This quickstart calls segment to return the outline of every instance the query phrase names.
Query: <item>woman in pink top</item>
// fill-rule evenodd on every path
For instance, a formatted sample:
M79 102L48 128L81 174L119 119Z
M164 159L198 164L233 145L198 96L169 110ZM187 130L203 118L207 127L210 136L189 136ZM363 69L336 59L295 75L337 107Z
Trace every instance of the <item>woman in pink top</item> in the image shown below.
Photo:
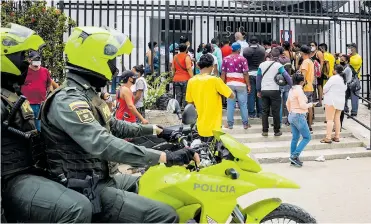
M306 116L309 108L313 107L313 103L307 103L308 100L303 91L303 86L305 82L303 74L294 74L292 79L293 83L293 86L289 92L288 99L286 103L287 108L289 113L288 120L290 124L293 137L292 138L291 145L290 150L291 148L290 160L292 165L300 167L304 164L299 160L299 156L311 139L310 131L307 123ZM300 134L303 138L302 140L298 145Z

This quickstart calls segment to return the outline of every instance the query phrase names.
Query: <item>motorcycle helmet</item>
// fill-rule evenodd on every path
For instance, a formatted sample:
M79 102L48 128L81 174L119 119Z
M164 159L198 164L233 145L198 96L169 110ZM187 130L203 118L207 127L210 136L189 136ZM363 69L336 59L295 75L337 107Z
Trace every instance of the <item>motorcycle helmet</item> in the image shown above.
M32 30L28 28L14 23L10 23L6 28L0 28L1 38L1 72L2 86L8 85L11 86L16 83L21 86L24 83L28 67L28 63L26 59L26 54L29 50L33 50L37 51L45 44L44 40Z
M278 73L278 74L275 75L274 80L276 84L280 86L284 86L288 84L284 76Z
M117 74L118 70L116 66L116 57L125 54L130 54L134 46L133 45L127 36L116 30L109 28L87 27L75 27L72 33L66 42L65 49L67 68L72 69L88 71L88 73L106 81L111 80L113 76Z

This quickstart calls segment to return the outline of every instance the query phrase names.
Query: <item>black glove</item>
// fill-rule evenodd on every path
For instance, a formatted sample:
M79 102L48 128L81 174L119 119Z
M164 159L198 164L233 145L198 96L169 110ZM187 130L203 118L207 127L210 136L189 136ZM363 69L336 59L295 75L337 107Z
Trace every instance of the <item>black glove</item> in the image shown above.
M165 151L166 155L166 159L167 161L165 165L168 167L170 167L174 165L182 165L189 164L191 160L193 160L195 153L195 152L193 149L189 148L183 148L183 149L176 151L172 152L167 150Z
M156 135L160 138L162 138L166 140L166 141L170 141L172 136L173 130L172 130L165 128L162 127L157 125L157 126L163 130L159 135Z

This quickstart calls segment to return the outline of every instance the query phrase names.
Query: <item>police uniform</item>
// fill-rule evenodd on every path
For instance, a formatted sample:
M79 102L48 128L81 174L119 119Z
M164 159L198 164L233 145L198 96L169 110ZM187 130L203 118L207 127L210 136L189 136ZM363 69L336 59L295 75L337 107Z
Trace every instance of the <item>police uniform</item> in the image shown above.
M99 213L94 221L109 222L154 223L170 223L177 222L178 218L173 208L162 203L145 198L136 194L137 189L138 177L120 174L110 177L109 172L108 161L129 164L135 166L154 165L158 163L160 156L160 152L131 144L122 139L127 138L153 134L153 126L132 124L113 118L107 105L97 94L95 90L87 80L80 75L70 71L64 84L50 95L43 106L41 120L43 134L47 145L46 150L50 171L55 179L69 184L71 180L84 180L89 176L95 175L99 177L99 181L95 187L95 194L100 200L99 208L92 208Z
M28 102L29 101L25 101L15 115L13 122L8 125L19 131L33 135L33 140L25 139L21 136L11 132L2 124L1 149L1 154L2 202L7 221L16 222L47 222L51 223L72 222L91 222L92 210L90 201L84 196L77 192L67 188L60 184L35 174L41 174L41 170L34 166L36 160L42 159L38 150L41 145L37 144L37 137L38 133L35 126L33 112ZM2 123L8 119L10 112L19 98L15 93L2 88L1 93L1 119Z

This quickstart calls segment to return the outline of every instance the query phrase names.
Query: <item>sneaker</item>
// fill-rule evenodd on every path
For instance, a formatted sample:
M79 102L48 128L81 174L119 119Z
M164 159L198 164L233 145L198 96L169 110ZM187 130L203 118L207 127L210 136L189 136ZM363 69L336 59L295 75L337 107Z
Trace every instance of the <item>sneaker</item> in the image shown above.
M317 107L322 107L322 104L320 103L318 103L314 106Z
M313 129L311 128L309 128L311 134L313 134Z
M280 131L278 132L277 132L273 135L276 136L281 136L282 134L282 132Z
M256 118L256 116L254 115L249 115L249 118Z
M264 132L263 131L262 136L267 137L268 136L268 132Z
M290 157L289 159L294 166L298 167L302 167L303 163L297 158L299 157Z

